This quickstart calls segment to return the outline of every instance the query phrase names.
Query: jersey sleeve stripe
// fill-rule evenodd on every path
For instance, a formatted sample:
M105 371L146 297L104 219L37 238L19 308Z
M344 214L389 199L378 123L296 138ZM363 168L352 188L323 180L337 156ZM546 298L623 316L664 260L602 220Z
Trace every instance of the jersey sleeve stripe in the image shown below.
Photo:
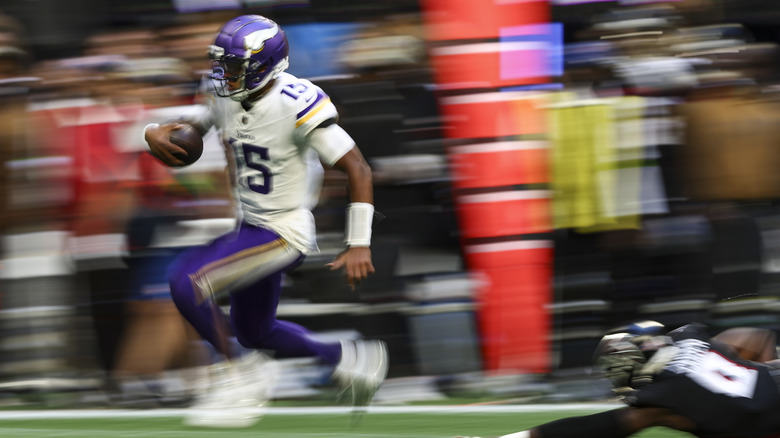
M315 98L311 104L297 114L296 119L299 119L305 115L317 105L321 102L323 98L327 98L327 97L321 90L317 90L317 93Z
M312 117L324 107L330 100L327 96L318 92L317 98L306 108L297 114L296 119L297 117L296 127L300 126Z

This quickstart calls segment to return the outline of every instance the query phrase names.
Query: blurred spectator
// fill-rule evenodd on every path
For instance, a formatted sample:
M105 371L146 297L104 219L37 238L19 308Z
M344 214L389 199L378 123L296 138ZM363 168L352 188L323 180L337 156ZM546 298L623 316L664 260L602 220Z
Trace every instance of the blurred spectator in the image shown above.
M88 38L85 43L84 56L114 56L118 55L130 58L150 57L161 55L161 50L157 42L157 35L153 31L142 28L134 28L125 30L117 30L96 34Z
M92 350L81 363L85 371L95 366L117 380L124 402L150 401L158 403L159 392L149 400L149 386L141 385L147 392L138 393L135 383L146 379L153 387L164 372L191 364L200 346L188 342L188 326L181 320L166 291L158 287L169 248L155 249L160 242L152 238L156 230L177 220L176 215L190 219L202 213L219 217L232 214L229 201L210 203L204 208L175 204L182 201L189 202L203 192L222 192L225 186L221 169L206 183L187 186L186 178L178 178L139 147L138 125L153 109L191 104L197 78L186 63L176 58L150 57L152 33L124 31L92 38L85 56L38 63L36 70L43 80L37 85L29 111L19 110L32 124L23 156L47 155L58 159L40 160L41 164L51 164L35 178L21 178L13 191L28 203L45 195L57 202L45 204L59 207L58 211L38 212L33 218L61 222L60 228L71 232L70 249L76 271L71 280L79 286L75 295L66 297L67 287L59 291L71 306L78 305L92 323L92 333L80 338L82 352ZM44 189L40 185L54 181L58 183ZM28 219L24 224L28 229L36 222ZM34 192L28 181L36 183Z
M0 363L0 377L5 381L16 381L27 390L41 384L55 388L59 386L46 379L75 376L85 363L79 341L83 330L75 311L75 299L71 266L67 257L67 208L71 198L69 179L69 157L51 135L54 131L52 121L39 118L33 100L42 83L41 79L30 75L33 60L24 47L24 28L3 16L0 20L0 155L2 182L2 244L3 250L0 310L0 347L5 352Z
M117 102L136 109L128 123L117 126L122 151L133 157L138 176L129 181L135 200L132 210L127 213L127 220L123 232L127 240L126 264L128 280L125 299L126 323L119 336L111 373L116 404L143 406L188 402L195 376L181 371L210 363L207 350L197 341L198 337L178 312L172 301L165 274L170 261L186 246L195 242L175 239L183 233L180 221L233 214L225 194L226 181L219 182L223 174L220 169L204 179L212 184L190 185L148 154L141 143L138 126L158 112L192 105L192 94L196 77L185 62L176 58L158 57L129 59L114 67L109 75L126 84L113 97ZM208 198L215 195L226 202L201 208L197 202L200 197Z
M211 222L199 223L201 219L226 218L231 227L233 212L227 190L224 158L213 160L213 144L209 142L201 162L179 172L163 166L149 154L138 133L149 118L171 119L189 111L197 111L192 98L200 77L183 58L161 56L164 50L145 50L157 46L154 33L121 31L114 34L103 34L90 40L89 56L83 58L82 71L90 71L96 80L89 88L90 103L79 110L81 122L77 128L82 135L77 148L80 189L73 228L81 253L82 274L89 278L94 319L102 365L109 373L116 404L143 406L187 402L193 375L181 375L180 370L210 363L207 351L192 335L192 328L182 319L170 297L165 271L169 261L185 247L207 241L223 228L210 232ZM113 247L111 253L89 254L90 249ZM116 284L117 277L127 279L123 284ZM106 264L113 257L115 264Z
M19 129L25 125L19 121L24 119L26 102L28 97L31 78L23 78L29 59L28 53L22 48L20 38L21 26L9 17L0 14L0 187L0 233L5 234L14 221L11 213L13 209L9 202L10 186L9 163L13 156L13 152L21 136Z
M780 182L776 169L780 162L780 151L776 146L780 140L780 108L776 102L769 101L759 94L752 92L756 88L751 84L745 84L742 76L737 74L703 77L705 88L692 92L690 101L682 105L680 110L685 122L686 138L682 166L690 198L696 200L727 200L772 199L780 197Z
M214 36L222 23L226 20L227 16L223 19L220 14L202 16L197 14L193 16L180 16L178 22L170 26L158 30L159 41L163 56L174 57L188 64L191 71L202 74L210 69L210 64L206 55L206 48L213 43Z

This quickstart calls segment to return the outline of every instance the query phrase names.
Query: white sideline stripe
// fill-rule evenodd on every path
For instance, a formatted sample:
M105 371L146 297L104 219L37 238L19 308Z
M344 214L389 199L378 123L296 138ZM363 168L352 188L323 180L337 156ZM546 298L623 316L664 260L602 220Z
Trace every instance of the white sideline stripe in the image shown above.
M27 436L38 438L42 436L51 437L77 437L81 438L90 437L146 437L150 436L150 431L142 431L129 433L115 430L87 429L64 431L58 429L30 428L0 428L0 436ZM249 436L253 438L258 437L258 431L250 428L245 429L238 428L232 429L190 430L154 430L153 436L171 436L175 437L188 436L203 436L211 438L216 435L220 436L226 434L232 437L241 436ZM309 438L313 436L324 438L341 438L345 436L344 432L308 432L304 433L272 432L263 431L261 435L265 438L277 437L284 438ZM399 435L395 433L389 432L384 434L369 434L361 433L360 437L395 438Z
M110 429L84 429L64 431L60 429L46 428L0 428L0 436L27 436L36 438L43 437L77 437L81 438L90 437L150 437L150 431L127 432ZM257 437L259 432L250 428L222 429L215 428L210 430L154 430L152 436L157 437L166 436L179 437L202 436L210 438L227 434L232 437L241 436ZM263 431L261 435L265 438L275 437L288 438L306 438L314 436L322 438L342 438L346 435L342 432L317 433L313 432L300 433L278 432L271 432ZM360 434L361 437L376 437L380 438L389 437L393 438L399 436L390 432L385 434Z
M523 405L469 405L447 406L372 406L367 409L367 413L378 414L420 414L443 413L529 413L563 411L591 411L595 412L608 410L624 406L619 403L594 403L590 404L545 404ZM170 409L136 410L119 409L89 410L43 410L21 411L0 411L0 420L61 419L112 418L155 418L182 417L196 411L191 409ZM269 407L257 410L267 415L308 415L349 414L353 412L353 408L347 407Z

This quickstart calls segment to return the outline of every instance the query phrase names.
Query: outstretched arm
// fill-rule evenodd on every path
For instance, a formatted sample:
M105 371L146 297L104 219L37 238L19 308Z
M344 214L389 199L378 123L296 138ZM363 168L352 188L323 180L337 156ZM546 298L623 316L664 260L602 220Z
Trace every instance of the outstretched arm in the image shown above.
M631 406L586 416L565 418L537 426L529 431L528 438L562 438L566 437L589 438L624 438L651 427L662 426L684 431L691 430L695 427L694 423L664 408L640 408Z

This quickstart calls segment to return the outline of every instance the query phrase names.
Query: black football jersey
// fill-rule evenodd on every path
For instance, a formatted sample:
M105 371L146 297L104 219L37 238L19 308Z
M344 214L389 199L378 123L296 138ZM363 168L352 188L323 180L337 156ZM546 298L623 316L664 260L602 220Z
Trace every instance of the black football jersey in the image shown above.
M775 380L775 370L764 364L739 359L730 349L711 341L705 326L697 324L692 324L671 332L677 352L650 384L639 389L626 400L630 405L669 408L693 421L698 426L695 435L702 437L759 437L780 436L780 391Z

